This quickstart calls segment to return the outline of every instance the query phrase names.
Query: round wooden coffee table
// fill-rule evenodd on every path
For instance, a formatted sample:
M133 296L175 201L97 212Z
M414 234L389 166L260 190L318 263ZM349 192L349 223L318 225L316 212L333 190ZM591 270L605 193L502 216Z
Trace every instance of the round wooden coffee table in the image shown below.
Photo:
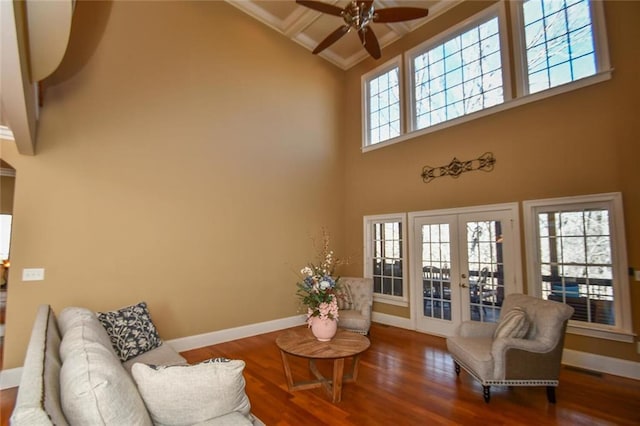
M307 327L287 331L277 337L276 343L281 353L284 371L287 380L288 390L293 391L324 387L332 398L332 402L339 402L341 398L342 384L348 382L353 382L357 379L359 355L370 347L370 342L367 337L351 332L339 330L333 339L327 342L318 341ZM288 358L289 355L308 359L310 370L317 380L294 382ZM316 359L333 359L333 371L331 380L324 377L317 368L315 363ZM344 375L344 362L346 358L353 358L350 371Z

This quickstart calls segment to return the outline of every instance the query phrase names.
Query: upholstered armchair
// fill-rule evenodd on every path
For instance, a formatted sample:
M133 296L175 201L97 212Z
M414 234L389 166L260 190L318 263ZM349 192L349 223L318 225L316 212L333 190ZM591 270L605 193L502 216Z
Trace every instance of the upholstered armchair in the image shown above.
M564 339L567 323L575 310L570 306L521 294L510 294L505 297L498 323L484 323L469 321L462 323L456 336L447 338L447 347L454 361L456 374L459 375L461 367L481 383L485 402L490 402L490 386L546 386L548 402L555 403L555 389L558 385Z
M338 327L344 329L366 335L368 335L371 323L371 318L373 299L373 282L372 278L341 277L339 281L338 301L339 311Z

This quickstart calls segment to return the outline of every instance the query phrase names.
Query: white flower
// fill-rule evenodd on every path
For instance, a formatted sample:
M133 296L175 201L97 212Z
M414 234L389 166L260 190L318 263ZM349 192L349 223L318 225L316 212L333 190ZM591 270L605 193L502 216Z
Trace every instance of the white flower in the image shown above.
M308 267L304 267L301 271L301 274L304 275L309 276L313 276L313 272L311 268L307 266Z
M325 290L331 287L331 283L329 281L325 280L324 280L319 283L319 286L321 290Z

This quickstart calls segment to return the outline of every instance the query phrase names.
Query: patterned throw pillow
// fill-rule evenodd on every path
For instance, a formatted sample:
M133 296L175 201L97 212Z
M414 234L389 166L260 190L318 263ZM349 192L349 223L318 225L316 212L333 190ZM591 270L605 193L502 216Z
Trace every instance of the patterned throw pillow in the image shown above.
M524 338L529 330L530 323L525 311L520 307L514 307L502 316L494 333L494 339L501 338Z
M352 308L352 297L350 287L347 283L340 283L340 289L337 293L337 298L338 308L343 310L347 310Z
M162 342L152 321L145 302L140 303L114 311L103 313L98 312L98 318L107 331L111 340L112 345L122 362L126 361L150 350L161 346Z

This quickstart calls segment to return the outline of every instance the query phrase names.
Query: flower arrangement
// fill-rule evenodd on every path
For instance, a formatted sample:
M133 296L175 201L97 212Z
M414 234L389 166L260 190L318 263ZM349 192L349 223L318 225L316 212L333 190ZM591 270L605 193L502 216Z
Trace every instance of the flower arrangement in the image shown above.
M328 319L337 320L339 316L338 311L337 294L339 277L334 278L335 267L342 263L339 259L335 258L332 250L329 249L329 237L327 233L323 231L323 244L319 256L319 264L310 263L299 271L303 277L302 281L297 283L297 294L301 299L302 304L307 307L307 323L311 326L312 318Z

